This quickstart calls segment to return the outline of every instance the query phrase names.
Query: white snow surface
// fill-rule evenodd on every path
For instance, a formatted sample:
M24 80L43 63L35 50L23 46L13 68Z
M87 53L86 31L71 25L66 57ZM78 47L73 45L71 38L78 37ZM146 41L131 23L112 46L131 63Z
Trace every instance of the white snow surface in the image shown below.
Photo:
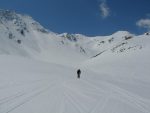
M145 34L137 36L126 31L119 31L109 36L88 37L80 34L58 34L48 31L30 17L26 15L21 15L11 11L0 10L0 113L150 113L150 59L150 35ZM77 76L76 72L79 67L81 70L81 78L77 80ZM22 43L17 43L19 39Z

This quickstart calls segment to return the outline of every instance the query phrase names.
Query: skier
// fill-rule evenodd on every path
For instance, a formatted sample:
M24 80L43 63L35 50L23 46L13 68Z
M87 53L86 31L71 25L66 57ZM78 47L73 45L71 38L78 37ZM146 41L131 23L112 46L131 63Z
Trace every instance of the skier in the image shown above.
M80 79L81 70L79 68L77 71L77 78Z

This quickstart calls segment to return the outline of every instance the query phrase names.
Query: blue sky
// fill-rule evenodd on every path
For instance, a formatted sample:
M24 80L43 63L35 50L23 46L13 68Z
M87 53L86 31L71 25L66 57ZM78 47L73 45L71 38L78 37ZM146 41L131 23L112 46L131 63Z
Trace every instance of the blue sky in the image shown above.
M27 14L31 16L36 20L41 23L44 27L54 32L59 33L67 32L70 33L79 33L90 36L101 35L108 35L113 33L119 30L126 30L132 33L139 34L147 31L150 30L150 0L0 0L0 7L1 9L5 9L14 10L19 13Z

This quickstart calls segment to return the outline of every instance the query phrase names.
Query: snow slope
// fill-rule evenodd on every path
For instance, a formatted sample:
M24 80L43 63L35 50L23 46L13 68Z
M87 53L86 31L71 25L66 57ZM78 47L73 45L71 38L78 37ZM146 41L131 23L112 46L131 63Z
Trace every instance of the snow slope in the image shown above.
M148 34L137 36L126 31L119 31L109 36L86 37L86 36L79 34L69 34L65 33L61 34L57 34L49 31L44 28L37 22L27 15L21 15L12 11L0 10L0 84L0 113L150 113L150 69L149 71L150 64L149 57L150 59L150 35ZM76 70L81 67L82 74L81 75L81 79L77 79Z
M67 64L71 63L81 61L86 58L86 56L77 51L73 51L72 49L66 46L61 43L61 38L54 33L49 31L42 27L39 23L35 21L30 17L26 15L21 15L16 13L12 11L2 10L0 10L0 54L3 55L13 55L31 58L35 59L48 61L57 63L59 61L60 65L62 62L62 64L66 63ZM66 54L67 51L70 54ZM60 59L65 59L63 60L58 60ZM78 56L78 60L77 58Z
M125 73L119 75L112 75L116 72L109 74L110 69L107 65L108 69L105 73L97 73L84 68L82 71L82 75L80 80L76 78L76 68L69 67L62 65L54 64L41 61L27 59L18 57L6 56L0 56L1 71L0 72L0 113L30 113L28 112L37 113L63 113L79 113L77 112L86 113L88 112L93 113L108 113L112 112L121 113L149 113L150 109L150 98L149 93L150 83L150 79L149 75L144 75L145 73L141 75L133 75L131 76Z
M135 68L131 68L132 72L123 73L127 70L130 71L130 68L125 66L112 66L113 68L106 63L104 68L101 64L96 64L97 69L93 66L91 66L93 62L87 64L94 68L82 67L82 75L80 80L76 78L76 68L40 61L10 56L0 56L0 65L1 69L0 74L0 113L30 113L28 112L37 113L64 113L88 113L86 112L95 113L108 113L112 112L119 113L149 113L150 109L150 98L149 94L150 82L149 72L146 67L141 69L142 70L141 74L136 75ZM121 73L116 72L116 68L119 69ZM98 72L99 71L93 72L96 70L103 70ZM124 70L120 70L124 67ZM146 70L148 72L143 72ZM147 65L147 63L143 66ZM137 70L139 72L141 70Z

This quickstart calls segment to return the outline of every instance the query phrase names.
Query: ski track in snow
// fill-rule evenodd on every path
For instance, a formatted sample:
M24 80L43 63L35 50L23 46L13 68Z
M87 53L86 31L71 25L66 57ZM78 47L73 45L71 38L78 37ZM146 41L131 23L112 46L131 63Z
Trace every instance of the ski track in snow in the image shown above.
M118 87L119 86L116 86L107 82L101 81L103 85L107 87L108 90L109 88L109 93L108 97L105 98L107 98L104 104L108 101L109 98L114 98L119 99L132 106L137 108L138 109L142 112L145 113L149 113L150 109L148 105L147 104L147 103L150 104L150 102L144 99L142 99L142 98L127 91ZM85 81L88 83L91 83L89 82Z
M0 92L4 90L5 91L6 89L6 92L13 89L16 93L6 97L1 97L0 95L0 113L10 113L20 107L31 101L33 99L38 99L38 98L42 93L46 93L51 92L51 90L56 88L60 91L58 91L61 95L61 99L58 106L60 106L56 109L59 109L59 113L64 113L65 111L65 102L69 102L71 107L72 106L75 110L76 109L75 113L95 113L99 112L103 113L103 110L107 105L112 98L120 101L134 108L135 108L142 113L149 113L150 111L149 104L150 106L150 101L142 98L137 95L130 93L130 92L106 81L100 81L97 83L93 80L86 78L77 79L64 77L62 75L62 79L47 80L43 80L43 79L39 80L20 82L13 84L10 86L5 85L1 87ZM17 88L20 87L19 89Z
M34 98L44 92L51 88L53 85L54 84L56 84L56 82L53 83L53 82L47 86L43 85L45 86L40 86L36 87L34 86L34 88L32 89L30 89L32 87L33 87L32 85L31 84L33 84L35 84L34 80L32 83L31 82L30 81L26 83L21 85L23 85L24 88L24 85L29 85L29 84L27 83L31 83L29 88L29 90L25 91L25 92L23 91L14 95L11 95L11 96L0 99L0 113L8 113L22 105L29 101L33 98ZM3 106L6 104L11 105L13 106L9 108L10 107L6 108L3 112ZM16 83L15 86L14 85L11 87L20 87L18 86L17 85Z

